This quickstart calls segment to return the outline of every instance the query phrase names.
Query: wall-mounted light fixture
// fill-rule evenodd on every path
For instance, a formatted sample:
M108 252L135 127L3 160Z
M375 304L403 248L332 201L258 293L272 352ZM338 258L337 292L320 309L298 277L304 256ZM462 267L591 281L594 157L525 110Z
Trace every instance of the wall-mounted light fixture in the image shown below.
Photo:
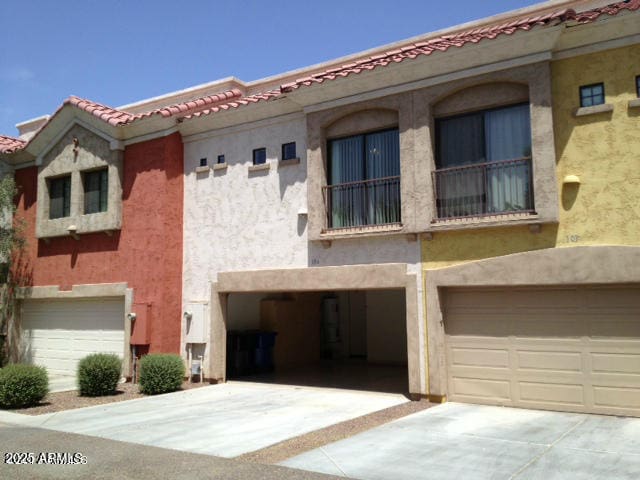
M580 178L576 175L571 175L573 174L569 175L566 175L563 179L563 184L568 185L573 184L578 185L581 183Z
M77 226L75 225L70 225L67 229L67 230L72 237L76 240L79 240L80 238L77 234Z

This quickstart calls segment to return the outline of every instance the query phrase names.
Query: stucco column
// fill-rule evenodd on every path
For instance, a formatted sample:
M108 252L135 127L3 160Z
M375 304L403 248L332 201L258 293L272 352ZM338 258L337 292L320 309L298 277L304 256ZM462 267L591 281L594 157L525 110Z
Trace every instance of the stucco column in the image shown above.
M227 334L226 321L228 293L218 293L218 284L213 282L211 287L210 316L210 360L210 364L209 368L210 374L210 382L215 383L225 382L226 378L226 342Z
M416 275L406 275L405 297L406 307L406 323L408 371L408 385L410 394L421 395L420 378L420 344L421 340L419 326L418 309L417 280Z

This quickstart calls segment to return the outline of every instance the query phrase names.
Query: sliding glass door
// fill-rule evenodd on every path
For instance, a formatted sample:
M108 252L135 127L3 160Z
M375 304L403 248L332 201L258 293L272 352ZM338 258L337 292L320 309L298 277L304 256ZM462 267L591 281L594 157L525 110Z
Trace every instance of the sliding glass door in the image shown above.
M399 136L398 129L384 131L332 140L328 141L329 161L329 176L325 194L327 202L328 223L329 228L339 228L400 222L400 187Z

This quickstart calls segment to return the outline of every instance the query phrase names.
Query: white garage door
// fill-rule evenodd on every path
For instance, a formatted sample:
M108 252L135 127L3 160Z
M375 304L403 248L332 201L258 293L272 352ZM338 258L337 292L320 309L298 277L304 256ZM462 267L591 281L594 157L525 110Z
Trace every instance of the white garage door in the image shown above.
M75 375L78 360L91 353L117 353L122 359L124 350L124 298L103 299L45 300L24 300L22 308L23 356L25 361L46 367L51 375Z
M485 290L452 289L445 292L445 323L447 368L449 399L458 401L570 411L640 416L640 287L620 287L614 288L515 289Z

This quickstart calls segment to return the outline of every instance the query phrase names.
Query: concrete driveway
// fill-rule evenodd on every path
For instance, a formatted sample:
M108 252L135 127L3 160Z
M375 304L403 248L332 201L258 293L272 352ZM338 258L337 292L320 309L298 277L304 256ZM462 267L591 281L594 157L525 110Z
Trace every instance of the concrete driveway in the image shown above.
M316 449L285 461L281 465L318 472L369 480L427 478L431 480L444 479L508 479L571 480L598 479L635 480L640 478L640 418L627 418L539 411L452 403L447 403L397 420L347 439Z
M32 427L37 427L189 452L228 457L233 457L272 445L290 438L409 401L403 395L319 388L236 382L210 386L163 395L32 417L0 411L0 421Z

